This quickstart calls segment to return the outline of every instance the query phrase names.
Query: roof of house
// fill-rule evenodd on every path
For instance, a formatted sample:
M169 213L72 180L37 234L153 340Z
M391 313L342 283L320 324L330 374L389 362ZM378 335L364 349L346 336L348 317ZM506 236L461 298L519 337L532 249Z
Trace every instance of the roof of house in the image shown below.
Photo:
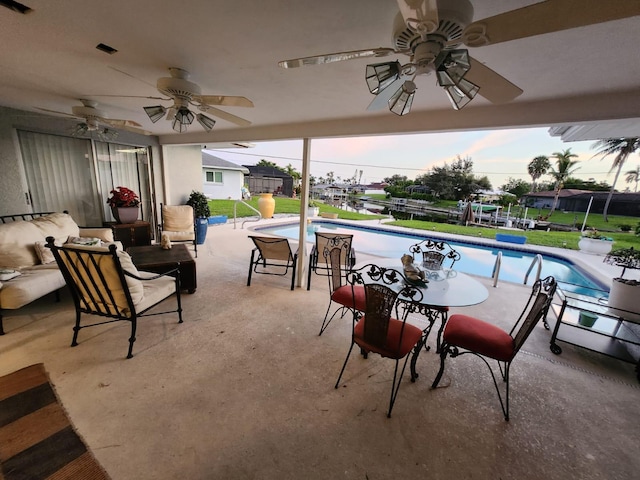
M279 169L274 167L267 166L247 165L243 165L248 171L247 173L253 176L271 177L280 178L292 178L291 176Z
M249 170L243 166L228 161L207 153L202 152L202 166L205 167L228 170L236 170L241 172L244 174L248 174Z

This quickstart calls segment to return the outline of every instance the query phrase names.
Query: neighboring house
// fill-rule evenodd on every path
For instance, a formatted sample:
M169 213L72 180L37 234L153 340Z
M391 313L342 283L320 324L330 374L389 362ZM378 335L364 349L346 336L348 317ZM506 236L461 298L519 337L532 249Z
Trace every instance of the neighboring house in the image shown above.
M609 192L605 191L594 191L571 189L563 189L560 192L556 209L560 210L576 212L586 212L592 197L590 213L603 213L605 203ZM612 215L619 215L640 217L640 193L624 193L614 192L609 208L608 213ZM552 207L555 194L553 190L526 194L522 198L525 205L530 208L542 208L549 209Z
M203 193L210 199L240 199L242 194L242 188L245 182L245 175L249 173L248 169L244 167L217 157L208 153L202 152Z
M260 193L271 193L291 197L293 196L293 177L282 171L273 167L249 165L243 166L248 170L245 175L245 184L247 184L252 195Z

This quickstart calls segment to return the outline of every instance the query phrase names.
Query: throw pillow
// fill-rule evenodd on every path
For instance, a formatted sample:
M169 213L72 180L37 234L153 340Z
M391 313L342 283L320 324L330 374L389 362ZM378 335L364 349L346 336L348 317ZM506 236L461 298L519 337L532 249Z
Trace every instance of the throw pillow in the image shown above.
M34 244L36 253L41 263L44 264L55 262L55 258L51 250L45 245L48 244L44 241L39 241ZM63 239L56 239L53 243L57 246L61 246L63 243Z

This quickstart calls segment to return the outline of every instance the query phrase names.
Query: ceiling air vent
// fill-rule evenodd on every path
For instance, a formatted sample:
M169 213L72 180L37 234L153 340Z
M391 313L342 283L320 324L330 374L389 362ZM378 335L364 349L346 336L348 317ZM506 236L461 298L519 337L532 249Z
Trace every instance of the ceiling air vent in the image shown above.
M13 11L22 14L26 14L34 11L29 7L18 2L11 0L0 0L0 5Z
M111 55L117 52L116 48L115 50L114 48L102 43L101 43L96 46L96 48L99 50Z

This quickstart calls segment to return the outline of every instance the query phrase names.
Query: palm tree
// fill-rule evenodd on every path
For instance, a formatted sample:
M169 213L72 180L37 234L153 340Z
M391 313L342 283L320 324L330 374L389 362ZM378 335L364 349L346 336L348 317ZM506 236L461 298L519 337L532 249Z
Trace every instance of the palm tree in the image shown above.
M551 211L549 213L550 217L556 208L560 192L562 189L566 180L575 171L580 167L573 168L578 162L578 160L571 160L579 155L571 153L571 149L567 149L561 152L555 152L551 155L556 159L556 168L552 167L549 168L549 174L555 179L555 195Z
M615 186L624 164L630 155L640 149L640 137L633 137L629 138L613 138L600 140L591 147L600 149L595 155L605 157L609 155L615 155L611 168L609 173L617 168L613 183L612 184L603 211L603 219L607 222L608 209L614 192Z
M542 175L546 174L551 166L548 157L544 155L541 155L534 158L528 165L528 172L532 179L532 187L531 191L534 192L536 191L536 182Z
M630 170L626 172L626 182L629 183L635 183L635 186L634 191L637 192L638 186L638 184L640 180L640 166L634 170Z

